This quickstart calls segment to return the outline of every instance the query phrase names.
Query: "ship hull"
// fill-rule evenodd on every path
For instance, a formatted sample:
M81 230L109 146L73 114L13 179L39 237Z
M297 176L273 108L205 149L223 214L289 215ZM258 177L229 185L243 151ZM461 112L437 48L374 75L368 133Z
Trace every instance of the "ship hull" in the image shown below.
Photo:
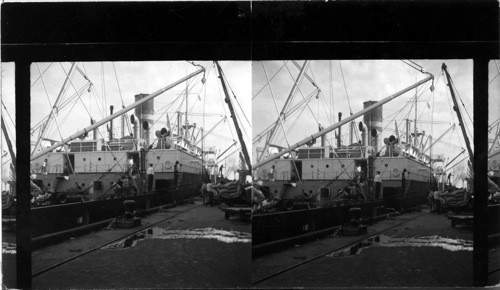
M36 237L47 234L66 230L120 216L124 213L123 201L128 200L135 200L137 210L147 209L162 205L184 203L197 193L192 186L188 185L174 190L161 190L154 192L141 195L116 198L55 205L37 207L31 208L31 223L32 237Z
M371 159L341 158L279 159L274 161L260 169L259 176L263 189L275 198L282 200L305 201L314 204L316 208L300 210L292 210L292 206L288 207L289 211L280 211L262 214L256 214L252 217L254 245L292 237L304 234L311 231L316 231L339 225L345 220L349 218L349 209L355 207L361 208L363 216L370 217L380 213L381 207L394 211L403 212L422 204L428 203L428 199L430 183L430 167L420 160L402 156L400 157L380 157ZM352 180L359 165L368 178L361 181L361 186L366 197L366 201L359 195L356 200L347 200L342 197L342 191ZM376 199L375 190L375 184L371 181L375 171L382 171L381 193ZM407 178L404 191L401 176L402 169L407 169L410 173ZM291 180L292 172L297 169L301 177L301 181ZM269 173L273 164L275 172L271 177Z

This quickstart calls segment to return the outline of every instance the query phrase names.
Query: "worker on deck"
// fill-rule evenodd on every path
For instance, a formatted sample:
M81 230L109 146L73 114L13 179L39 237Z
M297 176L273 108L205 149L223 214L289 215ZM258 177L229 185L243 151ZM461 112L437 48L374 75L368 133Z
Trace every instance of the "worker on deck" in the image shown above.
M47 166L48 160L46 159L44 159L44 161L42 165L42 171L46 176L47 174Z
M130 182L129 178L128 178L124 175L122 180L123 184L123 192L125 196L129 196L130 194Z
M377 171L375 177L374 175L375 189L375 199L377 199L382 198L380 193L381 189L381 184L382 182L380 172L381 171Z
M148 168L146 172L146 173L148 177L148 192L151 192L153 187L154 173L153 164L151 163Z
M275 166L273 165L272 165L270 170L269 173L269 179L270 181L274 181Z

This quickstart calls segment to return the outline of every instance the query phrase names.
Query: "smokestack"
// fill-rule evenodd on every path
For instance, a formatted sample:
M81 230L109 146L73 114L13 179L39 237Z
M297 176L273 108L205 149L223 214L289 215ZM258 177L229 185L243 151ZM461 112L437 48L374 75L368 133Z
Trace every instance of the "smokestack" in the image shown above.
M371 135L371 137L368 137L368 142L367 146L371 146L375 148L376 153L381 147L381 143L382 139L380 135L382 131L383 110L383 106L381 106L365 114L363 120L368 129L366 133ZM368 101L363 103L364 109L378 102L376 101Z
M109 137L109 141L112 141L113 139L113 118L110 122ZM110 109L110 115L114 114L113 113L113 110L114 108L111 104Z
M362 146L368 146L368 129L366 125L362 122L359 122L359 130L363 133L361 134L362 140Z
M152 99L148 101L135 108L135 111L137 119L137 125L139 133L136 137L138 139L144 139L149 146L149 142L151 126L153 124L154 108L154 100ZM139 94L134 96L136 102L145 97L149 94Z
M339 126L338 131L337 146L339 149L341 145L341 126ZM340 111L338 114L339 123L340 122L342 117L342 113Z

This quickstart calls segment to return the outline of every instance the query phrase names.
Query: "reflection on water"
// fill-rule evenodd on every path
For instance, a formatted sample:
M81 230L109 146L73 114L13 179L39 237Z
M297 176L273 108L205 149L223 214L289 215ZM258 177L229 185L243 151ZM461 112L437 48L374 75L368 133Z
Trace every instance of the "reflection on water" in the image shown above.
M5 254L16 254L16 244L14 243L9 243L3 242L2 245L2 253Z
M211 228L194 229L186 230L169 230L155 227L140 232L128 238L106 246L102 249L114 249L125 248L135 246L138 240L149 239L212 239L226 243L251 243L251 234L249 233L234 231L228 231Z
M329 257L342 257L360 254L363 249L369 247L437 247L451 251L473 251L473 242L468 240L444 238L436 235L432 236L398 238L381 235L377 236L366 239L348 248L337 251L326 256Z

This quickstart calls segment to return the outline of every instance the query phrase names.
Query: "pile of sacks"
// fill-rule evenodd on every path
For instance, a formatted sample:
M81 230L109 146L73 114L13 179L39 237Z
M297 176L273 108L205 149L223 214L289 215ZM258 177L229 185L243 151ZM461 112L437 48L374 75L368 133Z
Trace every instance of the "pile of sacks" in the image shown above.
M227 200L232 200L237 199L240 197L241 193L241 187L240 183L237 179L236 181L232 181L227 183L216 186L219 196L222 201Z

